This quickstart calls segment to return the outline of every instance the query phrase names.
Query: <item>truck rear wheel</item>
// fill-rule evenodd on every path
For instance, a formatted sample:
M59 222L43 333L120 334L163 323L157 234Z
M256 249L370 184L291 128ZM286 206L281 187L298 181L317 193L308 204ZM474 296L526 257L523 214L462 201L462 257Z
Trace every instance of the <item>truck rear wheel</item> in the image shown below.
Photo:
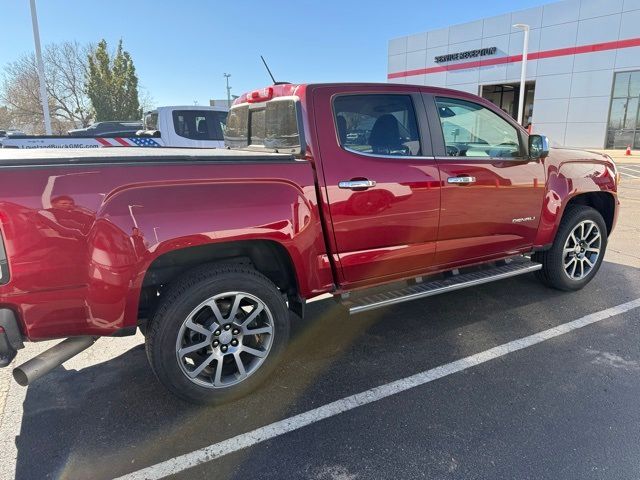
M600 267L606 250L607 240L607 229L604 221L600 213L591 207L580 205L573 205L568 207L563 216L553 244L549 250L537 253L533 256L533 260L542 263L543 268L536 273L538 277L545 285L561 290L568 291L579 290L592 280Z
M289 311L281 293L271 281L258 272L246 266L227 265L197 269L180 278L169 290L156 311L147 335L146 348L151 367L158 378L171 392L184 399L199 404L217 404L243 396L256 388L272 372L288 341L289 335Z

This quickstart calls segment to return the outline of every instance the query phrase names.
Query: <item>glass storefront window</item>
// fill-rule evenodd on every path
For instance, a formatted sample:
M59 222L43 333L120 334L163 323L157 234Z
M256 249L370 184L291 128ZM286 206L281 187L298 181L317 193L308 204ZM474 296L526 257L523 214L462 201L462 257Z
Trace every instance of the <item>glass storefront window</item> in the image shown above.
M515 119L517 120L519 99L519 90L520 86L517 82L512 84L483 85L481 89L481 96L495 104ZM525 128L529 126L532 122L533 106L535 86L535 82L526 82L525 87L524 117L523 122Z
M607 135L607 148L625 148L630 145L634 148L640 148L640 71L634 71L632 72L620 72L615 74L613 90L613 96L611 101Z
M627 102L627 99L618 99L614 98L612 101L611 106L609 124L609 129L621 129L624 122L624 119Z
M627 105L627 112L625 120L624 129L636 129L636 120L638 116L638 100L637 96L636 98L629 98Z
M629 91L629 96L632 97L639 97L640 95L640 71L636 72L632 72L634 73L630 76Z
M615 77L613 94L614 98L627 97L629 92L629 83L631 72L623 72L615 74Z

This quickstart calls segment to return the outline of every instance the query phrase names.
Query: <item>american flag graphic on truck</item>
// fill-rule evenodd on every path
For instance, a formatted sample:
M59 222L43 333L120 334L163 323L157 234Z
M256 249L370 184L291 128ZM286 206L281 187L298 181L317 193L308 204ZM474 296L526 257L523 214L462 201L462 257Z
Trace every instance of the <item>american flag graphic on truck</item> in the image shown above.
M98 137L94 139L104 147L122 147L120 146L135 147L137 146L142 147L158 147L162 146L156 141L152 138L146 137L110 137L108 138Z
M29 149L36 148L92 148L115 147L163 147L164 144L161 138L139 137L135 136L131 137L83 137L61 136L18 136L14 137L10 137L2 141L1 148L25 148Z

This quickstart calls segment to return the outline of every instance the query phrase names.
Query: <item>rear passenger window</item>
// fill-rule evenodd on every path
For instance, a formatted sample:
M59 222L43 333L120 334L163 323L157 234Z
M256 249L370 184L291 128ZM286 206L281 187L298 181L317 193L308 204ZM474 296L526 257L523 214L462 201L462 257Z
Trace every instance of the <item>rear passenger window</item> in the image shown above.
M183 137L195 140L214 140L219 141L223 140L223 135L226 122L226 112L216 111L190 110L177 110L173 112L174 127L176 134Z
M415 156L422 155L416 118L411 97L407 95L367 94L339 96L333 102L336 130L340 145L344 148L355 152L375 155L396 156Z

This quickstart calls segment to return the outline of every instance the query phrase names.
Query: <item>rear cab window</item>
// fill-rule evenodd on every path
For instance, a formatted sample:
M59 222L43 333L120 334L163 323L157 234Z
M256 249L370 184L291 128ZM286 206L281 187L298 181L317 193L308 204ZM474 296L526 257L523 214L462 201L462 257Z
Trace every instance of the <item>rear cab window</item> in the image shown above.
M339 143L344 149L358 153L387 156L417 156L422 155L419 131L411 95L393 94L355 94L353 95L341 95L335 98L333 104L334 119Z
M299 101L294 97L277 97L265 102L257 103L245 103L232 107L227 118L227 125L225 133L225 144L231 148L274 151L275 152L300 154L304 151L299 108Z
M227 113L222 111L200 110L176 110L172 112L175 132L178 136L194 140L223 141Z

